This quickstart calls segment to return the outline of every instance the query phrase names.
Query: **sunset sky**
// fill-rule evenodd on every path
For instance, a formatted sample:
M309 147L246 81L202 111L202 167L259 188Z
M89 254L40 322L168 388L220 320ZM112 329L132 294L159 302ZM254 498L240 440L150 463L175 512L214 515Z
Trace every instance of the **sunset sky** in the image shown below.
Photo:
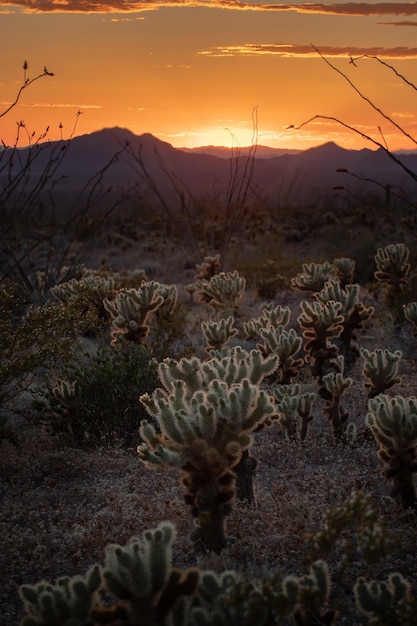
M257 0L147 0L0 0L0 114L13 102L24 79L23 62L28 61L27 79L35 78L45 67L55 75L41 78L22 92L18 105L0 119L0 137L7 145L14 144L19 121L24 121L28 133L38 137L49 125L49 139L69 138L76 122L75 135L117 126L130 129L136 134L148 132L178 147L213 145L250 145L253 128L253 111L257 112L259 144L283 148L306 149L331 140L346 148L375 147L356 133L331 120L318 118L300 128L296 128L314 116L336 118L393 149L417 149L417 145L372 109L339 72L319 56L318 49L328 62L345 74L354 85L402 129L417 140L417 2L300 2L270 4Z

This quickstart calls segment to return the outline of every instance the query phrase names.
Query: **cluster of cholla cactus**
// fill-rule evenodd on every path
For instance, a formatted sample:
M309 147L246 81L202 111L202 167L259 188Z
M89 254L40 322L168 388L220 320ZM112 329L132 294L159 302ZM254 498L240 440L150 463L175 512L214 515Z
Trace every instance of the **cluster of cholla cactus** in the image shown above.
M200 279L196 281L196 290L201 301L206 302L215 311L227 316L232 315L236 317L246 284L245 278L239 275L237 271L231 272L221 272L212 276L210 279Z
M265 626L291 619L298 626L311 626L318 624L330 626L335 623L337 612L329 606L331 582L327 564L320 560L312 563L309 574L303 576L287 575L284 579L277 573L259 580L239 577L234 571L226 571L220 574L197 568L179 569L172 565L172 544L175 534L174 526L169 522L164 522L154 529L146 530L141 538L134 537L124 546L113 544L107 545L104 566L96 564L84 576L62 577L54 584L43 582L33 585L22 585L20 591L25 613L20 626L37 626L75 624L82 626L106 624L112 626L235 626L246 624Z
M159 464L181 468L183 473L182 483L186 490L186 503L190 505L197 527L192 536L193 541L205 550L221 551L228 542L225 533L225 516L231 512L235 496L235 478L234 469L251 445L253 431L276 410L269 395L259 387L262 379L276 369L278 360L276 356L263 357L259 351L247 352L237 347L223 358L213 358L202 363L198 358L176 360L166 359L159 366L159 375L163 387L155 390L152 395L146 394L139 398L153 419L153 422L141 421L140 432L143 442L138 448L140 459L150 466Z
M149 333L150 329L148 322L150 314L154 312L163 305L164 301L160 284L154 281L144 282L138 289L128 289L120 291L113 300L104 300L104 306L106 310L111 316L114 328L112 332L112 344L116 344L121 336L137 343L142 343Z
M104 304L104 300L113 298L119 290L129 287L133 288L141 285L146 278L144 270L140 269L121 273L111 272L104 269L100 270L93 270L85 268L80 278L74 278L66 282L58 284L51 288L51 293L61 304L66 305L74 302L79 301L79 306L85 309L89 307L94 307L101 319L107 320L109 316Z
M399 395L392 397L382 394L370 399L368 405L369 411L366 418L367 424L372 432L379 446L378 456L386 466L383 473L386 478L395 480L390 496L399 500L404 508L412 508L417 510L417 497L413 479L413 474L417 472L417 460L416 456L417 438L417 400L414 396L404 397Z

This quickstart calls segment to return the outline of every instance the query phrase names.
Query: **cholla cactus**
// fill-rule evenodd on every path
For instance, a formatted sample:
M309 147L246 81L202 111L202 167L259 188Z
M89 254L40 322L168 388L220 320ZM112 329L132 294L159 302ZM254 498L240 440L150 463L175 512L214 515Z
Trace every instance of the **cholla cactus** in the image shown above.
M141 397L141 401L156 422L160 430L146 420L141 422L140 433L144 443L137 447L141 460L150 465L162 464L181 468L183 472L182 484L187 488L186 501L190 506L199 526L191 538L205 549L220 552L227 543L224 524L225 516L231 512L235 494L233 469L238 463L244 451L250 447L252 439L251 434L275 409L270 397L259 388L258 379L276 367L276 359L264 359L254 350L243 358L241 349L222 359L213 359L204 363L195 358L190 360L182 359L178 364L168 359L160 365L160 376L165 388L156 389L151 397L147 394ZM249 380L251 375L257 382Z
M262 329L269 329L279 327L285 328L288 324L290 320L291 311L289 307L284 307L280 305L269 308L266 304L262 308L263 314L258 318L253 318L248 321L243 323L243 328L246 338L255 340L260 337Z
M218 322L211 320L201 323L201 327L206 340L206 351L217 350L221 351L232 338L238 334L238 329L233 328L234 320L234 316L230 316L227 318L223 318Z
M216 576L212 573L202 573L200 587L201 596L206 599L206 606L194 606L191 612L190 626L239 626L245 625L269 626L273 624L286 624L290 621L299 626L312 626L318 624L330 626L335 623L337 612L327 607L330 594L330 578L326 562L317 561L311 565L310 574L300 577L289 575L283 579L279 574L257 580L241 580L232 572L226 572L220 576Z
M176 381L181 380L186 383L187 391L189 395L201 389L206 390L208 382L215 380L221 380L230 385L248 379L251 384L259 385L265 377L273 373L278 368L278 357L274 355L263 356L259 350L253 350L248 352L239 346L235 346L227 356L215 357L203 362L196 357L177 360L168 358L159 364L159 377L166 390L171 391Z
M304 441L308 433L309 423L313 420L312 406L316 398L316 394L311 392L301 393L301 386L298 384L286 384L276 386L272 389L277 403L276 409L277 413L276 419L285 432L287 438L297 441Z
M366 615L368 622L371 626L403 626L415 624L416 606L416 600L412 593L411 584L398 572L389 574L387 581L380 582L375 580L369 581L362 577L359 577L354 587L354 593L357 606L362 614Z
M403 243L389 245L384 248L378 248L375 257L375 261L377 268L374 274L375 278L386 285L385 302L388 307L392 310L396 321L402 321L403 310L400 296L404 286L408 282L410 273L409 250Z
M107 545L103 576L108 591L120 601L106 610L95 610L92 617L99 623L108 623L109 616L113 614L114 622L125 624L150 624L163 623L167 615L172 612L175 616L175 604L196 591L199 579L199 569L189 569L183 572L172 567L172 543L176 533L171 522L163 522L155 529L144 531L142 540L133 537L125 546Z
M60 578L55 585L43 581L34 585L23 585L20 589L20 595L24 603L25 615L21 622L21 626L54 626L60 624L90 624L91 613L97 601L96 593L102 582L100 567L96 564L85 576L65 577Z
M104 305L106 309L110 314L113 320L112 344L116 344L120 335L130 340L140 343L148 336L150 329L147 322L150 314L158 309L163 304L164 299L160 292L160 286L158 282L150 281L152 282L143 283L140 289L129 289L119 292L113 301L105 300Z
M220 254L212 256L206 256L201 263L196 265L197 273L196 280L210 280L212 277L220 272L221 265L221 261Z
M374 258L377 268L374 274L376 279L385 283L396 291L400 290L403 284L409 281L408 280L410 270L409 257L409 250L403 242L396 244L390 244L383 248L378 248Z
M315 624L323 624L327 626L331 626L335 623L337 616L337 611L328 607L331 583L328 567L325 561L320 560L313 563L311 567L311 573L303 577L293 579L297 586L297 603L293 613L293 617L294 623L298 626L312 626Z
M279 368L278 370L280 378L279 382L282 384L289 384L300 368L304 364L304 359L296 359L295 356L301 349L302 345L302 340L293 329L286 330L282 325L277 327L265 328L260 328L260 336L264 339L264 344L257 344L257 348L264 354L276 354L279 358Z
M311 292L311 293L320 291L323 287L325 283L333 274L333 265L326 261L322 263L304 263L302 266L302 272L291 279L291 285L294 290L305 292Z
M335 280L328 280L321 291L313 295L313 298L325 304L330 301L334 301L341 304L340 313L343 317L343 329L339 337L341 346L340 348L345 358L350 362L354 361L359 355L359 351L358 346L353 342L356 338L355 332L362 327L363 323L369 319L374 312L374 307L367 307L359 301L359 296L360 288L359 284L347 284L345 288L342 288L341 284Z
M403 306L403 309L404 315L407 321L408 321L412 324L414 331L414 336L417 336L417 302L411 302Z
M335 258L333 261L333 269L335 276L340 284L341 287L344 288L353 282L354 273L355 269L355 261L350 258L342 257L340 258Z
M318 301L310 302L304 299L300 304L302 312L298 318L298 322L303 331L303 335L306 340L304 348L307 353L307 360L312 362L312 374L318 377L320 384L325 373L335 370L332 364L338 355L338 347L329 340L339 338L343 330L343 316L340 312L342 307L341 303L331 301L326 303L322 303Z
M347 425L348 414L342 408L341 403L341 399L344 392L349 389L353 382L352 378L345 378L342 372L330 372L323 377L323 385L328 394L324 408L324 411L327 415L332 429L334 442L352 442L355 434L354 424ZM343 364L339 368L343 370ZM341 356L338 360L342 360Z
M388 479L394 478L394 485L390 495L394 498L398 497L404 508L410 507L417 510L417 498L413 479L413 475L417 470L416 450L417 442L417 400L414 396L409 397L397 396L391 398L383 394L369 400L368 406L369 410L366 420L379 446L378 456L386 465L383 475Z
M377 349L371 352L363 347L360 351L364 361L364 366L362 372L366 379L364 386L368 393L368 397L372 398L385 391L400 381L398 375L398 365L403 353L399 350L392 352L386 349Z
M60 578L55 586L42 582L33 586L23 585L19 591L24 602L26 614L20 626L53 626L99 624L119 625L138 624L149 626L168 623L177 626L184 626L184 615L191 606L191 597L198 592L200 570L193 568L182 571L172 567L172 542L176 531L170 522L163 522L155 529L144 531L142 539L133 538L124 546L111 544L107 546L104 568L94 564L85 577ZM110 595L112 602L107 603Z
M222 272L213 276L210 280L199 280L196 282L197 290L202 301L208 302L209 306L220 313L230 315L236 315L240 301L244 292L246 284L245 278L239 275L237 271L232 272Z

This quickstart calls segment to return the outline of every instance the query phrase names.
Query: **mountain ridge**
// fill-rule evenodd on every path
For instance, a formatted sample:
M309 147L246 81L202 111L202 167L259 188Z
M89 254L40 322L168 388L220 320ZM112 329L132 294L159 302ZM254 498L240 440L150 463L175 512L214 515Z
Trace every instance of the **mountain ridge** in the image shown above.
M55 188L79 189L98 172L102 173L100 184L121 187L137 186L143 197L157 196L151 186L167 199L192 196L221 201L229 193L232 174L236 191L248 167L251 148L237 150L219 147L210 147L211 155L197 149L180 149L147 133L138 136L126 128L107 128L59 142L47 142L41 145L40 154L31 166L30 176L39 176L57 150L66 145L67 150L57 173L61 177ZM356 194L365 192L372 185L397 187L416 194L416 184L382 149L376 150L365 148L358 150L344 149L332 141L301 151L268 152L269 157L255 155L250 183L256 196L260 194L271 204L304 204L331 194L344 187ZM400 159L410 170L417 172L417 154L401 154ZM7 149L0 152L1 165L7 157ZM19 149L20 161L25 163L25 149ZM221 156L212 152L219 149L223 152ZM365 179L376 183L365 183ZM228 149L229 157L224 156Z

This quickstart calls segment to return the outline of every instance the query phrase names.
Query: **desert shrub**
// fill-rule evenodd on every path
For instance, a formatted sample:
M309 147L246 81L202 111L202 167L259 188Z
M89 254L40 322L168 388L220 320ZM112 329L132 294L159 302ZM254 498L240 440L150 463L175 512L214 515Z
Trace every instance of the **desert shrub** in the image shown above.
M81 446L114 445L120 442L131 446L136 442L139 423L145 416L145 410L139 403L138 399L141 394L152 391L158 385L156 363L147 347L122 340L115 346L100 346L96 354L87 356L84 363L71 364L64 370L64 379L58 382L49 382L39 398L33 404L39 420L50 428L51 432L71 444Z
M19 293L15 284L7 283L0 288L0 412L8 411L12 402L33 380L47 369L60 366L71 358L76 338L76 332L71 315L63 308L50 302L40 306L33 306L26 307L24 298Z

